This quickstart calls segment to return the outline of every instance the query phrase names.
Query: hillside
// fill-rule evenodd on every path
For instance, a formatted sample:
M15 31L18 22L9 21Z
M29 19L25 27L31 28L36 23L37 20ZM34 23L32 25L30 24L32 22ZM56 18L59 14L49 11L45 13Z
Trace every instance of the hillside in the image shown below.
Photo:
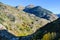
M33 13L35 12L34 10L36 10L37 15L31 13L31 12L25 12L24 10L27 8L21 7L22 9L19 9L18 7L13 7L2 3L0 3L0 35L1 37L8 38L8 39L6 39L7 40L9 39L9 40L13 40L14 39L14 40L17 40L16 37L20 37L20 36L27 36L32 34L35 33L37 29L37 30L47 24L47 23L50 23L51 21L53 21L59 18L54 14L49 11L43 8L40 9L40 7L37 7L37 8L36 7L33 7L32 9L31 8L29 10L31 9L31 11L33 11ZM41 17L41 16L49 16L49 18L46 19L47 18ZM48 15L46 15L46 12L45 15L44 15L44 10L47 12ZM40 15L40 14L43 14L43 15ZM53 18L52 20L51 18ZM42 13L39 13L42 12ZM51 16L51 15L53 15ZM9 32L7 33L7 32ZM4 33L6 33L4 34ZM29 8L29 7L28 7ZM39 10L38 9L39 9ZM42 10L43 9L43 10ZM42 11L41 11L42 10ZM50 12L50 13L49 12ZM49 15L50 14L50 15ZM50 20L51 19L51 20ZM12 34L12 35L11 34ZM13 36L14 35L14 36ZM8 37L9 36L9 37Z
M58 18L58 19L54 21L49 23L42 27L37 30L36 31L36 32L30 35L26 36L23 36L19 38L22 40L60 40L60 18Z
M29 6L25 7L24 11L35 15L38 17L46 19L50 21L53 21L57 19L58 17L54 14L52 14L54 13L50 11L39 6L33 7L31 5L27 5ZM31 7L32 7L32 8L31 9Z
M17 36L22 36L27 35L35 31L35 27L37 29L43 25L47 24L49 21L45 19L34 16L36 15L29 14L21 10L18 10L18 9L4 4L0 4L0 25L1 23L4 27L5 25L6 30L7 30L12 33L16 35ZM41 26L41 22L45 24L43 24ZM20 31L21 31L21 32L20 33ZM22 35L22 33L23 33L23 34Z
M33 35L34 35L34 38L32 39L39 40L37 39L44 40L60 40L60 18L56 20L50 23L49 23L46 25L37 30ZM52 25L53 25L53 26L52 27Z

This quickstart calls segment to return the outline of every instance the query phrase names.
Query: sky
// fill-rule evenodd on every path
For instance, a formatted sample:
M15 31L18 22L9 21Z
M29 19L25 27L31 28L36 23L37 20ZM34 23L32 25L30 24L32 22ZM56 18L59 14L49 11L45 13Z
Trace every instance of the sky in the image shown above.
M10 6L15 6L19 5L26 6L30 4L32 4L36 6L40 6L51 11L56 14L59 14L60 12L60 0L0 0L0 2L4 3L5 4L12 5Z

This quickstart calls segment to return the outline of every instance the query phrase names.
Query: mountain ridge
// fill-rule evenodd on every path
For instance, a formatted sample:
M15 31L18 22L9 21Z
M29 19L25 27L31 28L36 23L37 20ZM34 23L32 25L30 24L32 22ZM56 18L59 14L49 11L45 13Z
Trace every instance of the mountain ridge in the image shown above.
M59 17L60 17L60 14L55 14Z
M45 25L59 18L55 15L56 14L50 13L49 17L52 18L50 22L50 19L48 18L49 20L47 20L47 18L41 17L40 16L45 16L45 15L48 16L48 15L46 15L46 13L44 14L45 9L44 8L40 9L40 6L39 7L33 7L33 8L28 9L28 11L31 9L32 9L32 11L35 13L35 11L34 10L36 10L36 13L37 13L37 17L36 14L33 14L33 13L28 13L28 12L24 11L25 9L24 7L22 9L19 8L18 7L16 8L16 7L13 7L5 4L0 3L0 23L1 25L0 25L1 27L0 27L0 30L2 28L2 30L7 30L8 32L14 35L17 37L17 36L19 37L19 36L27 36L27 35L30 35L36 32L36 30L37 30ZM8 36L5 35L8 35L8 34L3 34L4 32L2 33L2 32L0 34L2 34L0 36L3 35L2 37L4 36L10 40L10 38ZM49 12L46 10L47 14L49 14ZM16 40L15 38L11 38L11 40L15 39ZM40 15L40 14L43 14L43 15ZM42 13L40 13L41 11ZM30 7L32 7L30 6ZM53 15L51 16L51 15ZM12 37L14 37L12 36ZM37 9L37 10L36 9ZM38 9L39 9L39 10ZM43 9L43 10L42 10ZM54 19L53 19L54 18Z
M24 9L24 11L35 15L38 17L46 19L52 21L57 18L59 17L55 16L55 14L52 14L54 13L50 11L43 8L39 6L37 6L33 8L28 8Z

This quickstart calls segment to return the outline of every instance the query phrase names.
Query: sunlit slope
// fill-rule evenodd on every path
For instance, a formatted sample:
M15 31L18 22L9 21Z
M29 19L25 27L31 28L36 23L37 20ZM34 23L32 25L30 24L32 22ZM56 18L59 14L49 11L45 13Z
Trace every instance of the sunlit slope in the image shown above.
M60 18L52 22L47 24L47 25L44 26L39 29L33 34L35 36L31 39L35 40L39 40L37 39L42 40L60 40Z
M2 4L0 2L0 24L4 26L2 26L3 28L4 29L9 31L7 32L9 32L16 36L24 36L29 35L33 33L39 28L43 26L49 22L48 20L41 18L35 16L35 15L27 13L21 10L19 10L16 8L12 7L8 5Z

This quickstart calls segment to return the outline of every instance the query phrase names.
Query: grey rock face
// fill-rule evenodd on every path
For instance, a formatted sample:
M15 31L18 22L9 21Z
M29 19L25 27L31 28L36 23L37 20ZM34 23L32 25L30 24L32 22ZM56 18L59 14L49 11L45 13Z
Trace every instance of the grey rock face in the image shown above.
M24 11L35 15L38 17L46 19L50 21L53 21L57 19L59 17L57 16L54 14L52 14L54 13L50 11L43 8L39 6L33 7L34 8L29 8L29 5L28 8L25 8Z

